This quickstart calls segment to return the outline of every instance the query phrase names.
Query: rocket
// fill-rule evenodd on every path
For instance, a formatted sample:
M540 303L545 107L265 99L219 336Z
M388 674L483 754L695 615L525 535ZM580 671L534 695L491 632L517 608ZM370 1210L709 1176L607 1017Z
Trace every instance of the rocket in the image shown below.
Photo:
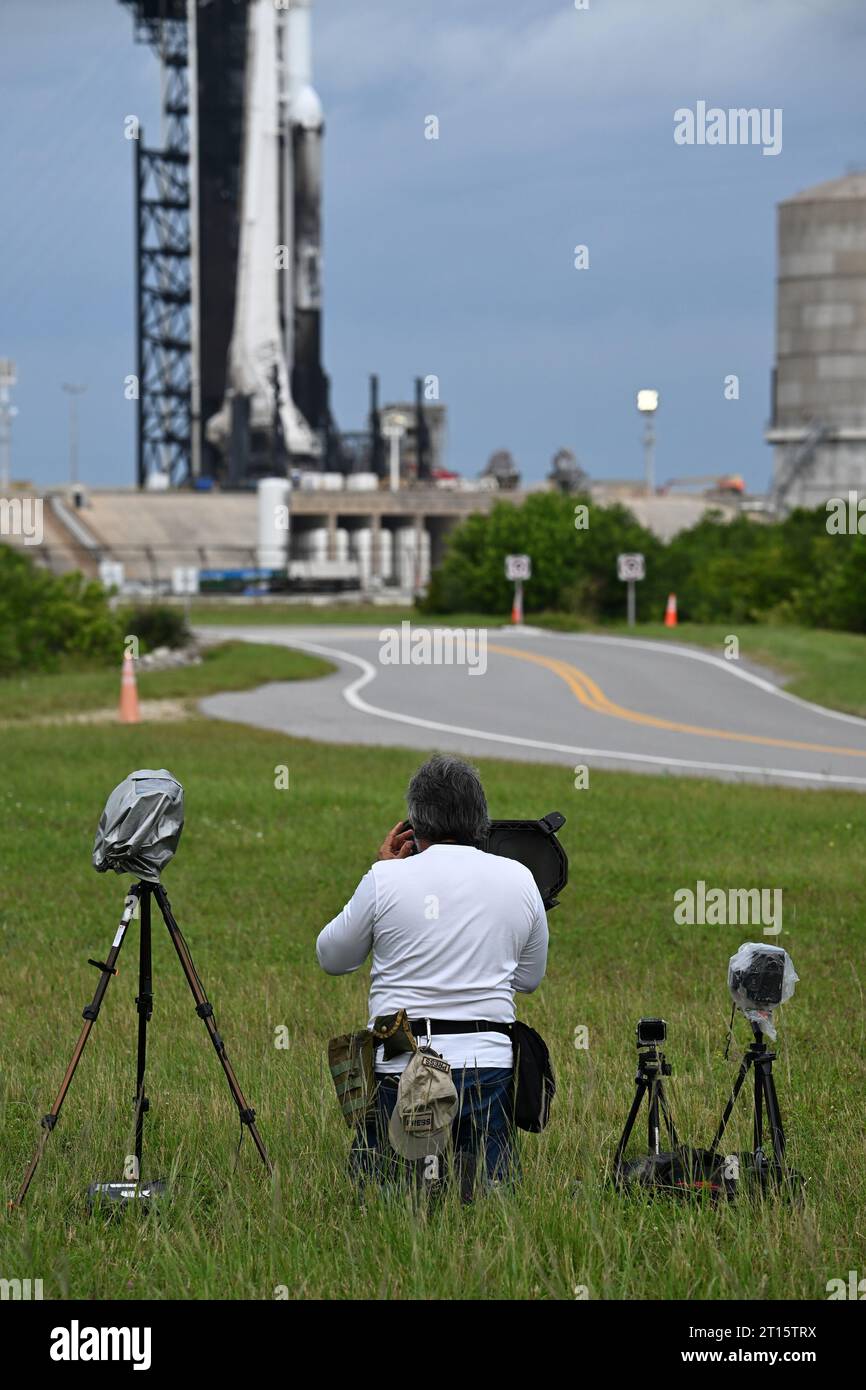
M290 0L288 12L288 119L291 137L286 147L290 166L286 182L292 193L293 250L292 285L292 391L296 404L310 423L320 431L328 425L328 383L321 366L322 249L321 225L323 116L320 101L312 85L311 32L311 0Z
M321 366L321 166L323 123L321 103L311 84L311 0L292 0L278 6L271 0L248 0L244 126L238 251L233 329L229 349L224 404L207 424L207 437L229 460L229 480L265 472L284 471L285 466L321 466L329 423L328 382Z

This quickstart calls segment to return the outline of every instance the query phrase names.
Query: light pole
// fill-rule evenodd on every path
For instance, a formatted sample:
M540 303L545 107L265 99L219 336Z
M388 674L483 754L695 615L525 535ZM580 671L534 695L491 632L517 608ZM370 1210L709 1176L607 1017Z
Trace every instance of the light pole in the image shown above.
M637 392L636 402L638 411L645 417L645 425L643 438L645 469L645 483L647 494L652 496L655 490L654 477L654 458L656 438L654 428L654 418L659 402L659 394L657 390L651 389L642 389Z
M70 482L74 487L78 482L78 431L77 398L86 392L88 386L66 383L62 383L62 390L70 397L69 436Z
M6 493L10 486L11 476L10 463L11 441L11 423L18 410L11 402L10 390L17 382L16 363L10 359L2 358L0 362L0 493Z
M401 416L394 416L386 419L382 432L389 441L390 445L389 463L390 467L390 492L398 492L400 487L400 447L402 439L407 430Z

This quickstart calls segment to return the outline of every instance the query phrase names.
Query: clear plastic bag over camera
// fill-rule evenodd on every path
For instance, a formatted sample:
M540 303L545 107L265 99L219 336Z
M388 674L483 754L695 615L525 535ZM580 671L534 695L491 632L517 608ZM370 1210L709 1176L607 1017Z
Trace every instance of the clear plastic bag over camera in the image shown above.
M184 822L184 797L182 785L166 769L156 770L139 770L131 774L111 792L99 821L92 857L93 867L99 872L128 873L150 882L159 882L160 873L176 852Z
M744 1014L747 1019L757 1025L764 1034L773 1041L777 1035L773 1020L773 1009L793 996L795 986L799 979L790 956L783 948L763 943L743 943L734 956L730 958L728 969L728 984L733 1002ZM752 998L744 988L735 988L735 978L757 967L762 957L779 956L783 961L783 968L780 999L772 1004L759 1002Z

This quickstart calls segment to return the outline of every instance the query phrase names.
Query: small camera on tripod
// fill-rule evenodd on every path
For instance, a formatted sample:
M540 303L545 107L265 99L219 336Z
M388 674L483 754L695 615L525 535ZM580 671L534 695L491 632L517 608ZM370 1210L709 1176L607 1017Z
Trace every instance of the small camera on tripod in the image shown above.
M667 1025L665 1020L658 1018L642 1018L637 1022L636 1035L638 1048L653 1047L666 1041L667 1031Z

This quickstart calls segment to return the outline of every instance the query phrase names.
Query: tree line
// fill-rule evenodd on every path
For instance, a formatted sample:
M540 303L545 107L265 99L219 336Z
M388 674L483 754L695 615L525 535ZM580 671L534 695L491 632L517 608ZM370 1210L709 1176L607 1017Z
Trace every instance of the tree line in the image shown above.
M620 552L642 552L646 561L646 578L638 584L638 619L661 620L667 595L676 592L680 619L698 622L777 622L859 632L866 631L866 534L833 526L826 508L796 510L783 520L728 519L720 512L709 512L696 524L665 543L644 528L622 504L606 506L556 493L536 493L519 505L499 500L489 514L468 516L450 535L442 564L435 570L420 610L427 613L508 612L513 588L504 573L504 556L515 553L529 554L533 573L524 590L525 613L563 613L594 622L623 618L625 604L624 585L617 579L616 562Z

